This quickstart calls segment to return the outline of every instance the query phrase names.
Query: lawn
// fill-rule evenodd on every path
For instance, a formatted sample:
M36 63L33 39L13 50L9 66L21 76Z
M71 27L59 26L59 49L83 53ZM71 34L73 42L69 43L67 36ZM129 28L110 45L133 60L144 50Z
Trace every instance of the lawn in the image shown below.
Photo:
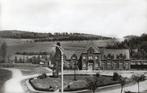
M0 93L2 93L2 88L5 82L6 81L11 78L12 73L10 71L2 69L0 69Z
M93 76L89 75L85 74L86 75L81 74L77 75L76 79L78 80L74 81L73 78L74 78L72 74L69 75L64 75L64 90L67 91L73 91L78 90L87 89L87 85L86 78L90 78ZM30 82L35 89L44 91L54 91L59 88L61 87L61 79L59 78L48 77L50 76L47 77L42 79L37 78L33 79L30 80ZM101 79L103 83L100 85L98 86L103 86L115 84L119 83L119 81L114 81L113 82L112 77L108 76L101 76L97 78L101 78ZM51 87L51 90L50 89Z
M49 68L45 67L18 67L20 68L16 67L19 69L20 69L23 75L32 75L36 74L49 73L51 72Z

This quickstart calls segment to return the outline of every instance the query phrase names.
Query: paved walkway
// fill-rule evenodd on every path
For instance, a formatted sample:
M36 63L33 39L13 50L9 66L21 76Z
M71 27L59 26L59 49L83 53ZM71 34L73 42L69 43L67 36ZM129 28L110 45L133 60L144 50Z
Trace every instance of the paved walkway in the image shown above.
M26 93L22 85L21 86L21 81L25 79L38 76L38 74L32 75L24 76L19 69L12 68L8 68L10 69L6 69L12 71L12 78L7 81L6 82L4 85L4 93Z
M12 78L5 83L4 88L4 93L25 93L21 85L21 80L24 78L21 72L19 71L21 70L15 69L7 69L11 71L12 71Z

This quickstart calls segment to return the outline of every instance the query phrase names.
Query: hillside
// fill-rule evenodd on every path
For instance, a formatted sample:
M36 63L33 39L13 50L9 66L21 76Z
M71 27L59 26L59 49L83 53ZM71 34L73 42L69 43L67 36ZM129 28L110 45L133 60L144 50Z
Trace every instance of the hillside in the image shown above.
M48 41L58 41L56 40L63 41L78 40L100 40L111 39L111 37L107 37L98 35L85 34L81 33L66 33L68 32L60 33L52 33L54 34L50 33L44 33L30 32L26 31L10 30L6 30L4 31L0 31L0 37L2 38L6 38L21 39L33 39L37 42Z
M52 52L52 48L55 47L55 46L57 42L52 42L54 41L48 42L27 42L20 39L10 40L11 39L7 40L9 39L5 40L6 41L8 46L8 55L10 56L16 53L17 52L47 52L51 53ZM89 40L81 41L62 41L60 42L62 46L63 47L68 50L74 51L79 50L84 48L90 44L92 43L96 45L98 47L104 47L106 46L114 43L114 41L110 39L111 40L94 40L90 41L92 40L88 41ZM11 42L12 43L9 43L7 42Z
M96 45L98 47L106 47L108 45L112 45L115 41L109 37L105 37L96 35L85 34L79 33L53 33L55 34L47 33L39 33L23 31L16 31L13 30L9 31L0 31L0 44L1 46L2 42L6 42L7 44L7 56L11 57L12 56L18 52L46 52L51 53L53 48L59 40L61 44L65 49L73 51L77 51L82 49L86 47L87 46L92 43Z

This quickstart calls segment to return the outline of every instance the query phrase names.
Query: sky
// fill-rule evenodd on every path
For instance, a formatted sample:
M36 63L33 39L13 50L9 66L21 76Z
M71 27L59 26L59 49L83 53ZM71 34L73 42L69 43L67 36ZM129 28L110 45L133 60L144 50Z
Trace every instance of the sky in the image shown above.
M108 36L122 37L128 35L139 35L143 33L147 32L147 0L1 0L1 12L0 19L1 23L0 26L0 30L21 30L39 32L76 32L92 34Z

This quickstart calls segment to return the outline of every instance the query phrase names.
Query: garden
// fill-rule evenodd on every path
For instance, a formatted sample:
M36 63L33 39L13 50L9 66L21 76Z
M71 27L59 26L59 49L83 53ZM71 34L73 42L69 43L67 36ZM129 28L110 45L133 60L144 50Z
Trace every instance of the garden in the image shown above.
M75 79L74 74L65 74L64 77L64 91L77 91L89 89L90 90L95 90L99 87L107 86L110 85L119 84L120 82L120 80L121 76L117 74L115 74L112 76L107 76L101 75L98 73L93 75L85 74L76 74L76 78ZM51 76L47 76L46 74L43 74L35 78L31 78L29 81L33 88L40 91L51 91L49 92L55 91L59 89L60 91L61 85L61 78L60 76L56 78Z

